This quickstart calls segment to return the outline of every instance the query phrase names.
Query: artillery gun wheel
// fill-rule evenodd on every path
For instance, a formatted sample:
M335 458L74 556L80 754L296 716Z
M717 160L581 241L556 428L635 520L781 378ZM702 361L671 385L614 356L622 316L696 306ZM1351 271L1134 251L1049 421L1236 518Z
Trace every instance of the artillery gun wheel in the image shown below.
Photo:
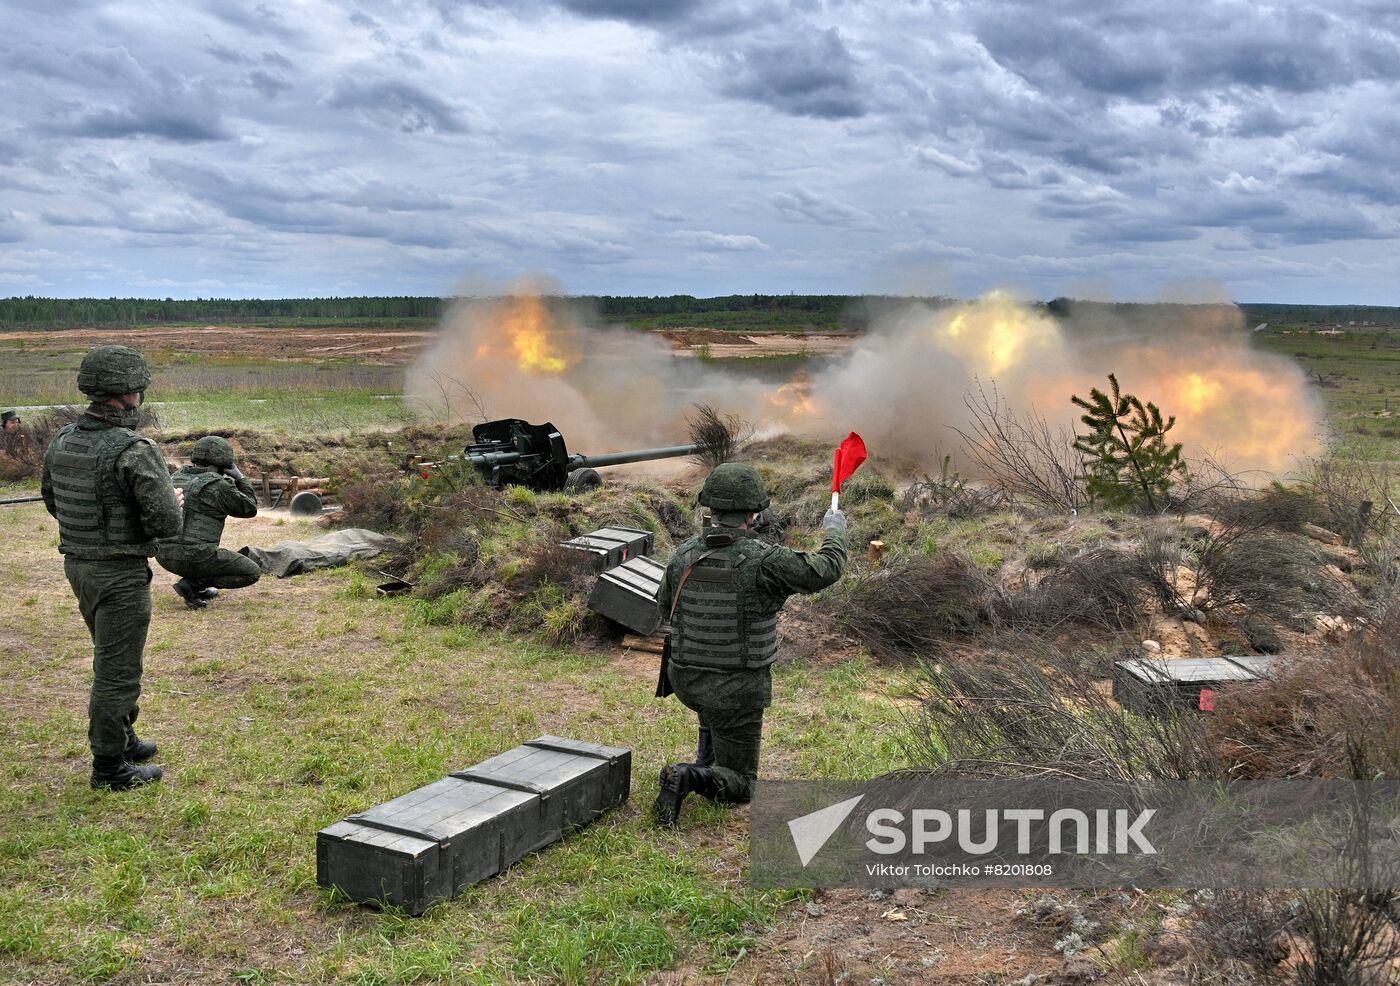
M602 478L596 470L589 468L582 468L569 472L564 487L565 492L573 493L586 492L597 488L602 485Z
M288 506L289 511L293 516L304 517L312 517L320 515L323 509L323 503L320 496L309 491L302 491L293 496Z

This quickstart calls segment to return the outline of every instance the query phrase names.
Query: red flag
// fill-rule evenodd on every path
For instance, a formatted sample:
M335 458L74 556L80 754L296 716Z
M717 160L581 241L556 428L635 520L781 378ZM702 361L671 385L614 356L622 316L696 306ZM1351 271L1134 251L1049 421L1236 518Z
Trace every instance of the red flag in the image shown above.
M864 442L858 434L851 432L836 450L833 484L832 489L833 493L839 493L842 485L859 467L867 458L867 450Z

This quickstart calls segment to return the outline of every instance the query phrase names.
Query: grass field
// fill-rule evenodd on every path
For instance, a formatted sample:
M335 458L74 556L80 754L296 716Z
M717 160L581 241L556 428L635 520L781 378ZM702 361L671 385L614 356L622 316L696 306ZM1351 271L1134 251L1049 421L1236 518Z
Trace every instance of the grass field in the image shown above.
M167 783L119 798L89 792L85 727L90 645L62 574L52 523L37 505L0 512L6 582L23 588L0 596L0 649L10 685L0 829L0 980L11 982L321 982L630 981L685 960L712 971L730 967L768 924L785 898L745 888L742 815L691 805L680 833L657 832L644 818L658 767L692 749L694 720L677 702L653 700L654 660L556 650L463 627L425 601L375 598L368 579L350 568L260 584L193 614L185 610L158 569L140 732L161 744ZM420 920L377 913L338 901L314 886L314 834L319 828L545 732L634 747L634 792L631 804ZM764 771L775 776L861 776L896 767L894 676L857 662L836 667L788 666L779 671ZM303 522L231 521L226 541L263 543L317 533Z
M167 783L117 798L87 788L86 701L92 649L62 571L54 525L38 504L0 509L0 561L8 591L0 595L0 652L10 704L0 735L11 754L0 768L0 983L358 983L774 981L763 957L779 934L799 971L776 982L841 982L830 957L882 925L889 904L860 898L858 916L820 943L800 936L822 907L747 887L747 813L689 803L680 832L658 832L645 818L661 763L689 757L694 718L675 702L652 699L656 657L613 649L557 648L464 624L451 599L377 598L372 575L347 567L231 592L200 614L185 611L157 569L141 732L161 744ZM359 908L318 889L314 880L314 834L319 828L545 732L634 748L633 796L629 805L420 919ZM273 358L261 352L194 352L152 345L162 432L235 427L301 437L394 428L414 415L397 399L403 368L359 358ZM763 777L865 777L902 766L904 673L858 658L840 663L783 661L765 731ZM1400 401L1400 337L1268 334L1258 341L1317 372L1334 429L1344 443L1374 459L1400 459L1400 433L1386 412ZM1013 912L1004 899L981 893L959 912L956 899L938 898L911 946L920 957L954 951L976 959L959 982L1008 982L1043 967L988 922ZM72 370L85 346L0 336L0 401L23 405L73 402ZM926 524L926 553L954 544L991 568L1024 547L1032 522L991 520ZM225 545L265 544L320 534L314 525L266 516L229 524ZM794 360L781 356L769 368L784 377Z
M1295 359L1319 387L1331 424L1342 445L1370 459L1400 459L1400 331L1378 331L1330 336L1308 332L1262 333L1257 337L1263 347Z

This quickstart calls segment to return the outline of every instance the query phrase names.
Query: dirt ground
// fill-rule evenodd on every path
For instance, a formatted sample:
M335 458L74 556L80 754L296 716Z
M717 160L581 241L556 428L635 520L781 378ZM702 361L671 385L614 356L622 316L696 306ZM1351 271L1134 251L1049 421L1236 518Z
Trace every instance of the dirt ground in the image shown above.
M145 349L166 349L187 353L226 354L273 359L350 360L367 364L402 365L410 364L435 336L435 330L340 327L318 328L212 325L200 327L153 327L129 330L87 328L6 333L5 338L47 344L56 348L80 349L107 343L126 344ZM669 342L676 356L695 356L703 353L712 358L737 358L802 355L827 355L843 351L855 340L851 335L740 334L706 329L676 329L657 332Z
M843 352L854 342L855 336L836 334L806 335L782 334L740 334L709 329L684 328L680 329L658 330L657 334L668 340L676 356L697 356L703 354L711 358L746 358L770 356L814 355L829 355Z

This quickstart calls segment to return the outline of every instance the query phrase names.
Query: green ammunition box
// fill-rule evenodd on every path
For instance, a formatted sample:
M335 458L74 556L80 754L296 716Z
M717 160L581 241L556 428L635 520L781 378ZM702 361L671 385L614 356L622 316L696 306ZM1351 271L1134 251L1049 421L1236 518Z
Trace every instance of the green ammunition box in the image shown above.
M1209 695L1202 696L1202 692L1211 693L1225 686L1259 681L1269 673L1276 659L1256 656L1232 656L1228 657L1176 659L1139 659L1117 662L1114 669L1113 696L1120 704L1137 712L1158 714L1170 708L1206 710L1210 708Z
M642 556L631 559L602 573L590 594L588 605L591 610L611 619L638 634L649 635L657 630L661 622L657 607L657 597L665 566L649 557Z
M317 840L317 881L322 887L337 888L356 901L396 906L414 915L509 867L526 855L557 841L567 830L587 824L603 812L627 801L630 789L630 750L544 735L510 751L321 830Z
M638 556L650 555L653 548L654 536L651 531L621 527L608 527L561 542L562 547L585 552L592 556L597 570L602 571L612 568Z

